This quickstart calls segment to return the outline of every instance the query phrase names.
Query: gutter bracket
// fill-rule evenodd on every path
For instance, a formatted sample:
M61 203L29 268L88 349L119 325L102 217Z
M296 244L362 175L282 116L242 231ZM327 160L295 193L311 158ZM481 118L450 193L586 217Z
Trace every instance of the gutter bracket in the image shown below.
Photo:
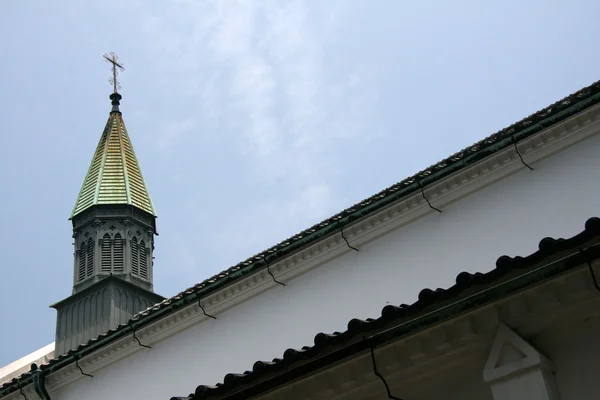
M531 171L533 171L533 168L525 162L518 148L517 143L513 135L511 138L512 141L516 152L520 159L521 163L525 166Z
M28 399L27 395L23 392L23 389L19 379L17 379L17 383L19 388L19 392L24 399L27 400L29 400Z
M265 263L268 274L270 275L275 283L285 287L286 285L286 284L279 281L278 281L270 270L270 267L266 260L266 258L265 256L264 263Z
M388 399L393 400L403 400L403 399L396 397L392 395L388 384L385 378L378 372L374 353L374 348L375 347L371 346L370 351L373 369L375 375L381 380L384 385L387 392Z
M357 252L359 252L359 249L356 248L351 245L350 244L345 236L343 230L343 228L340 223L340 232L341 236L346 243L349 248Z
M425 195L424 189L420 181L419 180L415 180L418 185L420 189L422 196L427 203L430 208L438 212L438 213L442 213L443 212L439 209L433 206L426 196Z
M203 313L203 315L207 317L215 320L217 319L215 316L208 314L203 306L202 307L201 301L200 294L199 296L199 291L197 291L196 294L198 301L198 305L201 310Z
M132 323L129 324L129 325L132 330L132 334L134 339L136 340L140 347L142 347L150 349L153 347L146 345L142 344L140 340L139 339L136 335L135 328L134 328Z
M85 373L79 365L78 360L79 362L78 358L74 357L76 368L78 368L82 375L85 376L92 378L93 378L93 375Z

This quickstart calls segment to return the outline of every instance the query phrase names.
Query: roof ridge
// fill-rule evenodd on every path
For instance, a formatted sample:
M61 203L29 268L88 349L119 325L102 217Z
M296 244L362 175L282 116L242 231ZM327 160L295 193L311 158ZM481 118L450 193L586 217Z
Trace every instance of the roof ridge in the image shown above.
M98 176L96 180L96 186L95 186L93 202L95 203L98 201L99 193L102 181L102 174L103 176L109 145L110 147L111 133L113 128L114 122L114 113L111 113L107 122L105 132L102 136L106 135L106 141L103 141L103 148L101 160L99 165ZM101 141L103 138L101 136Z
M125 154L124 141L123 137L124 125L119 115L115 118L117 126L117 131L120 149L121 149L120 153L122 165L123 174L124 178L125 190L126 195L128 204L131 204L132 200L131 199L131 195L127 170L127 162Z
M90 161L88 169L84 178L84 183L81 187L77 197L78 201L82 196L85 191L85 180L90 174L94 165L94 163L95 159L93 157L91 161ZM74 216L77 209L78 204L77 200L73 207L71 214L71 218ZM99 141L96 147L94 154L96 155L98 152L99 147L103 144L103 140ZM103 130L101 138L106 134L108 127L108 120L105 126L104 130ZM110 120L110 115L109 118Z
M143 174L141 170L137 156L130 137L124 122L124 121L121 115L121 122L123 133L122 137L124 145L127 145L131 153L131 162L133 163L134 169L136 169L135 173L139 174L140 178L140 183L142 187L147 201L150 209L153 211L150 213L156 216L156 213L152 199L146 183L143 178Z

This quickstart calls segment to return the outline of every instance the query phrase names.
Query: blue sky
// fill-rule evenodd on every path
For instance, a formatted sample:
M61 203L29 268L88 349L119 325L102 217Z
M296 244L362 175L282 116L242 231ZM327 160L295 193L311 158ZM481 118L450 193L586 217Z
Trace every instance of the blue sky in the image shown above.
M124 66L121 109L159 216L154 282L156 292L169 297L500 129L599 79L600 61L598 50L600 3L592 0L419 1L309 0L169 1L148 0L40 1L6 1L0 14L1 141L0 176L3 188L0 212L2 265L0 283L0 302L4 307L0 332L0 367L53 341L56 312L47 306L71 294L73 264L70 213L110 109L109 67L101 55L115 50Z

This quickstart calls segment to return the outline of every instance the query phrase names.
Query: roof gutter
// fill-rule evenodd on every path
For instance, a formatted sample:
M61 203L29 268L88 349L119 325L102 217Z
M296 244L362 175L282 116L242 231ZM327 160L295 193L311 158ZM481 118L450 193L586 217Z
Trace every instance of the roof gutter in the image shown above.
M553 125L556 123L589 107L600 101L600 92L591 97L530 126L502 140L455 163L432 174L421 176L422 180L420 182L423 186L430 184L486 157L503 149L514 145L514 141L519 141ZM418 182L414 182L394 194L381 199L339 220L340 225L345 225L370 213L375 209L379 209L407 195L421 190ZM313 235L320 234L317 230ZM309 239L312 235L306 237Z
M51 400L51 398L47 391L45 384L45 377L46 373L42 371L38 368L37 364L33 363L31 366L32 377L34 389L40 398L40 400Z
M382 198L364 206L343 216L343 212L331 218L338 220L334 223L321 224L320 229L294 242L284 250L274 252L269 261L271 263L276 260L311 243L324 236L339 232L340 228L390 204L410 194L420 191L422 186L431 184L488 156L513 145L521 140L541 131L595 104L600 102L600 92L596 94L521 130L501 140L494 144L472 154L432 174L417 175L422 179L411 182L406 182L406 186L392 194L386 195L381 194ZM246 272L244 267L236 273L230 274L231 277L241 276ZM257 268L253 264L247 268L254 272Z

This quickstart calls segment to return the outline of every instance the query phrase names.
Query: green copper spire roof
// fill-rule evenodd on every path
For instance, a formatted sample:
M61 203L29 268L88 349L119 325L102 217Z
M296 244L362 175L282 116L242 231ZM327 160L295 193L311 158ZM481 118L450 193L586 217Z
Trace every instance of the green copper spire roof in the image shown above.
M121 97L117 92L110 95L113 107L91 163L70 218L95 205L132 205L146 212L156 216L150 196L146 186L120 111L118 106Z

